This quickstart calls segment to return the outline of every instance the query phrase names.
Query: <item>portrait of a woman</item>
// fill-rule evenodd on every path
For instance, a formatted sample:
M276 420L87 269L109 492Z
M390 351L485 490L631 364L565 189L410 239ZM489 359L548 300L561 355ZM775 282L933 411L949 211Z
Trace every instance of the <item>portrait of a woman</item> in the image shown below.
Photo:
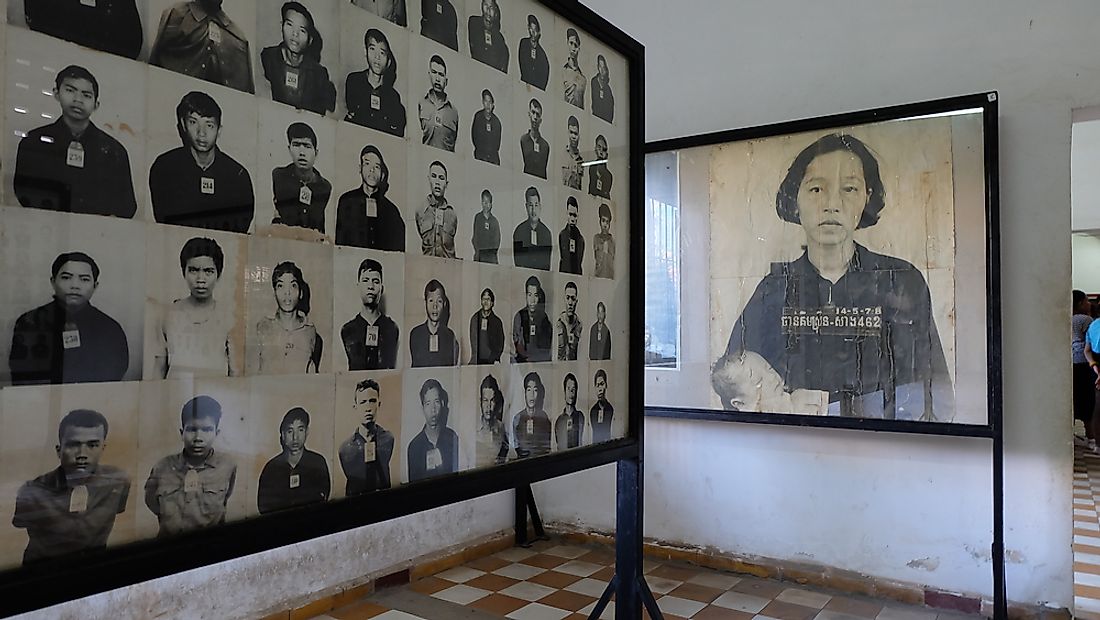
M888 202L877 158L866 144L849 134L834 133L818 139L795 156L776 194L776 212L783 221L801 226L805 236L804 253L794 261L773 263L735 323L724 354L715 362L711 382L726 409L780 413L803 413L891 419L949 421L954 415L953 392L944 353L933 317L929 289L920 270L906 260L878 253L855 241L855 231L876 225L886 207L903 208Z

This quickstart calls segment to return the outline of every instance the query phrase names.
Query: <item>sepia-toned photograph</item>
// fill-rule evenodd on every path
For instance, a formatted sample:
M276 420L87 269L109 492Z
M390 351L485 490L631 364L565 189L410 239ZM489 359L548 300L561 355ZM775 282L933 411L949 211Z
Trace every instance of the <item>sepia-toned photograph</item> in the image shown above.
M403 478L400 471L402 460L400 452L404 445L402 439L403 399L402 373L368 371L343 373L336 376L334 456L332 466L334 478L333 497L348 497L380 491L399 485Z

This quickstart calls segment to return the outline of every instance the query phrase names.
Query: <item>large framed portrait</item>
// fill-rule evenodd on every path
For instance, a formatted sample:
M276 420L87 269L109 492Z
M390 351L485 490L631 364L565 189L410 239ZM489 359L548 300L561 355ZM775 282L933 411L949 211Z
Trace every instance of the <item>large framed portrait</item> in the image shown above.
M637 456L641 430L640 272L643 54L640 45L580 3L543 0L434 0L430 2L126 0L0 0L1 117L0 259L0 350L0 511L0 617L15 614Z
M675 225L680 252L673 283L660 272L649 289L660 293L675 285L689 302L678 307L681 332L670 339L662 316L653 316L653 338L647 321L647 397L652 413L749 421L950 433L989 432L999 390L999 335L997 285L996 93L991 93L658 143L647 147L647 227L663 230ZM656 340L679 347L660 349ZM646 244L661 244L660 235Z

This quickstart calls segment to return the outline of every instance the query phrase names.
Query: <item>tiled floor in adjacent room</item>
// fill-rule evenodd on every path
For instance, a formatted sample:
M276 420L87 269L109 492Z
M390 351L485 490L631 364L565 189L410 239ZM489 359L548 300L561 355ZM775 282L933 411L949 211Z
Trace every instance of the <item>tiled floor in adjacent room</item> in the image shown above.
M1074 596L1075 614L1078 619L1100 620L1100 520L1097 513L1097 507L1100 500L1100 457L1079 446L1074 447L1073 512Z
M452 618L479 620L506 618L517 620L585 620L613 574L614 556L608 548L574 546L551 542L538 542L530 549L512 548L401 587L378 591L360 602L317 617L313 620L448 620ZM648 583L666 619L721 620L779 619L786 620L972 620L977 617L840 594L784 582L754 578L672 562L646 562L644 567ZM601 617L614 618L612 606Z

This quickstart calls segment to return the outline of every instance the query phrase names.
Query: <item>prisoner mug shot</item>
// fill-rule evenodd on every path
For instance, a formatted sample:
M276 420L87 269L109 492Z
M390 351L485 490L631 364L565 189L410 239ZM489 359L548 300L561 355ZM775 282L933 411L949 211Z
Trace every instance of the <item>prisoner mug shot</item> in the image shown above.
M588 165L589 179L588 194L606 199L610 199L613 182L613 176L608 167L608 146L606 138L602 135L598 135L594 142L595 160Z
M457 52L458 48L458 40L457 36L458 22L457 14L451 0L421 0L421 25L420 34L448 47Z
M85 551L105 549L117 515L125 511L131 484L126 472L117 467L100 463L107 440L109 425L103 414L88 408L69 411L60 421L55 449L59 464L56 468L22 484L17 493L12 526L26 530L28 542L23 554L23 564L28 565L44 559Z
M19 141L16 159L13 184L16 199L22 206L64 212L133 218L137 208L128 152L120 142L97 126L91 119L100 106L100 86L95 76L82 66L70 65L57 72L52 94L60 109L59 118L53 122L31 130ZM114 93L115 97L122 98L122 93Z
M370 28L364 35L364 46L367 69L349 74L346 79L345 96L347 112L344 120L399 137L404 137L406 124L406 111L396 87L398 72L397 61L393 54L388 38L379 29Z
M175 4L163 11L149 58L149 64L249 93L254 93L250 46L245 33L223 9L223 0L190 0Z
M550 267L550 261L552 250L551 234L549 229L541 220L541 198L537 188L531 186L525 192L525 209L528 217L516 226L513 235L513 257L515 266L548 271Z
M585 105L586 79L580 66L578 57L581 44L578 32L573 28L568 28L567 33L567 40L568 58L562 69L563 74L564 102L583 109Z
M611 427L614 415L614 407L608 400L607 395L608 379L606 371L601 368L595 372L593 381L596 397L596 402L590 410L590 422L592 430L592 440L594 444L611 440Z
M395 443L394 435L377 422L383 404L380 386L374 379L368 378L357 382L353 395L352 409L358 414L359 422L352 434L340 444L338 453L342 470L347 480L345 490L347 497L391 488L391 460Z
M471 348L470 365L492 364L499 362L505 346L505 337L502 321L494 311L495 305L495 293L489 288L483 288L480 297L481 307L471 316L469 330Z
M503 420L505 401L503 393L496 378L490 374L482 379L479 390L479 409L480 413L476 439L477 467L483 467L502 464L506 462L510 448L509 438Z
M330 497L331 481L327 461L321 454L305 448L309 436L310 414L302 407L294 407L285 414L278 428L281 453L271 458L264 466L259 476L257 490L257 504L259 513L263 514L307 504L326 501Z
M91 304L91 300L100 283L100 268L92 257L82 252L67 252L57 256L51 266L50 283L53 289L53 300L24 313L17 318L14 324L8 361L13 385L49 384L121 381L129 366L129 349L126 334L117 321Z
M176 126L182 145L158 156L150 168L149 185L154 218L159 223L247 233L254 217L254 197L251 178L247 170L219 147L218 141L223 125L222 109L212 97L204 92L191 91L182 98L176 109Z
M409 340L412 367L443 366L454 366L458 364L459 356L459 342L449 325L451 305L444 286L439 280L432 279L425 285L423 298L426 317L425 321L411 330Z
M285 261L276 265L271 273L271 283L276 307L273 313L259 320L256 326L256 374L291 374L318 373L323 352L323 340L309 316L311 299L309 286L300 268L292 261Z
M458 219L454 208L448 201L446 195L448 184L448 170L441 161L433 161L428 168L429 193L425 201L424 207L416 212L415 216L418 234L421 238L421 248L423 255L447 258L456 258L455 237L457 233Z
M593 115L609 123L614 121L614 96L610 84L608 65L603 54L598 54L597 59L597 74L592 78L590 91L592 95L592 111Z
M507 73L509 61L509 51L501 30L501 11L497 0L481 0L481 8L482 14L470 16L468 22L468 39L471 57L502 72Z
M430 88L418 105L423 144L444 150L454 152L459 130L459 116L446 91L448 81L446 64L441 56L433 55L429 62L429 72Z
M549 61L545 50L541 45L541 24L535 15L528 14L527 18L528 36L520 40L518 47L520 78L524 82L542 90L546 89L549 78Z
M133 59L137 58L142 48L143 38L141 18L135 0L99 0L74 3L69 0L21 0L27 25L32 30L94 49Z
M530 129L519 139L524 173L539 177L547 180L547 169L550 153L550 145L541 135L540 130L543 110L542 105L537 99L532 98L529 103L528 110Z
M407 446L408 480L413 482L433 476L457 472L459 468L459 438L456 432L448 426L449 410L449 395L437 379L427 379L419 390L420 403L425 422L421 430Z
M323 40L310 11L300 2L293 1L282 4L281 10L281 44L265 48L259 53L264 77L269 83L272 100L323 115L336 109L336 89L329 75L328 69L321 63Z
M209 395L199 395L189 400L181 409L179 434L182 442L182 451L162 458L153 467L144 486L144 500L147 507L158 519L160 537L225 523L228 501L234 490L237 465L231 458L214 449L223 416L222 404Z
M616 276L614 267L616 248L615 241L611 233L612 213L608 203L601 203L598 212L600 232L593 237L593 249L595 266L594 271L595 277L612 279Z
M569 195L566 206L566 226L559 232L558 239L560 259L559 264L559 272L581 275L583 271L582 265L585 246L585 239L578 226L579 212L579 205L575 197Z
M542 456L550 453L552 424L545 409L546 389L538 372L530 372L524 377L523 388L524 408L515 414L513 421L513 434L517 459Z
M596 311L597 320L592 326L590 332L590 360L611 360L611 333L606 324L606 307L603 301L597 302Z
M472 237L471 241L474 252L474 261L494 264L498 264L498 254L501 238L500 228L498 219L492 214L493 204L493 196L489 189L484 189L481 194L481 210L474 215L472 227Z
M576 312L578 301L578 288L574 282L567 282L564 291L565 309L557 319L556 329L557 333L557 360L562 361L576 361L583 331L583 324Z
M335 244L387 251L405 252L405 224L398 207L388 197L390 173L381 151L375 145L365 145L359 155L360 186L341 195L338 202L336 222Z
M325 212L332 193L332 185L315 166L319 146L315 131L306 123L296 122L287 127L286 136L291 163L272 170L273 199L276 213L272 223L315 230L321 233L325 233Z
M551 360L552 328L546 310L546 295L538 278L530 275L525 284L525 306L515 313L512 324L513 363L546 362Z
M353 5L368 11L393 23L403 27L407 25L407 19L406 0L352 0Z
M200 376L240 376L232 333L235 320L229 304L220 304L213 294L223 272L225 258L221 247L213 239L197 237L187 241L181 250L179 263L183 278L189 290L188 296L173 301L162 310L156 334L159 340L154 362L154 377L172 379Z
M473 155L475 159L498 165L500 164L500 157L499 153L502 135L502 125L500 119L495 113L495 99L493 93L485 88L482 92L483 108L475 113L472 121L471 132L471 137L474 149Z
M568 373L563 379L563 393L565 404L562 411L554 421L554 447L556 451L579 447L583 441L585 424L585 416L576 408L578 389L578 381L573 373Z
M348 364L350 371L363 370L391 369L396 367L399 336L399 328L393 320L384 314L384 290L382 265L374 259L364 259L359 265L357 275L357 285L361 302L360 310L354 317L343 325L340 332Z
M568 143L564 153L565 162L562 168L562 181L564 186L577 190L583 189L584 160L579 152L580 130L579 121L576 116L571 115L567 120Z
M849 134L826 134L795 156L776 195L776 211L781 220L803 227L806 251L795 261L773 264L770 273L761 281L731 330L726 351L715 363L711 381L725 408L753 411L819 413L826 395L830 415L915 420L950 420L953 415L953 392L942 347L932 314L930 294L922 273L908 261L874 252L854 240L854 231L875 225L888 204L877 158L866 144Z

